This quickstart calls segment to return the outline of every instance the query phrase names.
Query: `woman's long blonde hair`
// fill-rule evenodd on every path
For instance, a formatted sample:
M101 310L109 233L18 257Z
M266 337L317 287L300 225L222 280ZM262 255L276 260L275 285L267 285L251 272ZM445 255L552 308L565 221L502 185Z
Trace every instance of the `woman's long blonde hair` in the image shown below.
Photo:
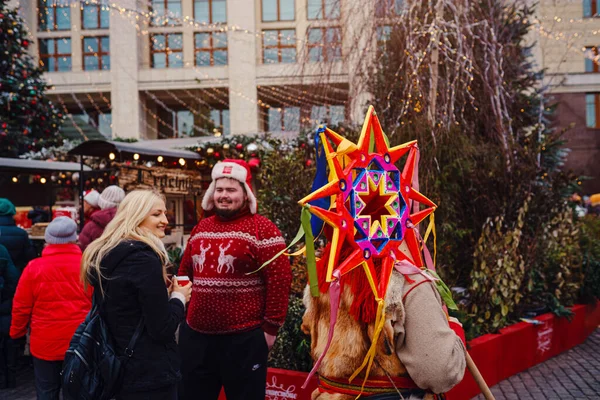
M157 191L147 190L134 190L128 194L120 204L115 216L106 227L102 235L88 246L82 255L80 278L86 288L92 283L91 279L94 275L100 286L101 293L104 294L101 282L102 276L100 266L104 257L121 242L125 240L134 240L143 242L151 247L160 258L163 265L163 274L166 280L166 267L169 261L168 253L160 239L148 230L140 227L140 225L152 210L157 200L165 201L164 196Z

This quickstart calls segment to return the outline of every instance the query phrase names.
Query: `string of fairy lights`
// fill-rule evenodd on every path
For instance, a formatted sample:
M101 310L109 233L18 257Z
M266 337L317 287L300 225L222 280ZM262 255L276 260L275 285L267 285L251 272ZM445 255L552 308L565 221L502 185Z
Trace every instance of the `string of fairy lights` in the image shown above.
M211 23L197 20L193 17L174 14L169 11L162 15L148 7L147 9L128 9L117 4L91 0L71 3L65 2L72 8L94 5L99 6L99 11L106 11L119 14L135 26L139 36L149 36L157 50L171 51L166 38L157 44L152 35L171 34L181 34L181 32L162 32L161 26L175 28L187 25L198 31L194 33L209 32L233 32L253 35L262 40L269 29L254 31L225 23ZM281 112L283 108L301 105L335 105L347 105L349 90L343 87L330 87L329 93L339 93L341 97L332 97L289 85L265 86L258 86L260 98L255 100L244 93L229 89L229 95L233 95L258 106L258 111L265 122L269 117L269 108ZM568 20L558 16L551 17L541 17L533 22L533 28L544 37L569 44L585 34L598 35L598 30L579 32L550 31L547 27L547 23L576 25L590 22L590 18L572 19ZM277 37L279 41L308 44L308 38L297 37L294 25L287 29L283 28L278 30ZM178 91L169 91L168 95L186 110L195 115L199 114L193 106L178 96ZM595 61L599 61L599 56L590 51L588 47L577 47L570 45L566 51L575 52ZM175 125L163 120L144 105L143 106L156 122L173 132L177 131ZM218 95L211 94L211 88L204 88L203 92L221 105L229 108L229 102ZM169 112L176 111L168 106L149 91L144 91L157 105ZM207 79L211 78L209 73L201 72L197 66L193 69ZM74 95L74 100L85 116L85 108ZM298 68L295 63L283 66L292 72ZM100 107L88 96L99 115L103 115ZM183 49L174 55L175 59L183 61ZM194 125L193 130L207 134L205 129ZM305 116L301 122L306 123L317 122ZM38 9L40 16L44 10L47 15L50 9ZM68 7L58 7L66 15ZM110 102L104 97L105 104L111 109ZM224 126L216 124L222 133ZM326 43L315 44L324 48ZM206 116L200 114L202 119L207 120ZM281 32L293 32L286 35ZM93 53L93 48L86 49ZM281 56L280 48L277 56ZM414 82L418 84L418 77Z

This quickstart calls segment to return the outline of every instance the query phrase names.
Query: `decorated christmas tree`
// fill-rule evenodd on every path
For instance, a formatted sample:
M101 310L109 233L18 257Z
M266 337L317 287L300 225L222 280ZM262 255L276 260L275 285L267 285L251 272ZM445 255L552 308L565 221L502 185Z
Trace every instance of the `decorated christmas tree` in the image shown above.
M50 146L60 144L62 140L59 134L59 128L64 118L63 113L58 110L44 93L48 87L42 76L43 72L33 57L29 54L27 50L31 43L28 32L16 10L7 8L7 0L0 0L0 157L15 157L27 151L38 150Z

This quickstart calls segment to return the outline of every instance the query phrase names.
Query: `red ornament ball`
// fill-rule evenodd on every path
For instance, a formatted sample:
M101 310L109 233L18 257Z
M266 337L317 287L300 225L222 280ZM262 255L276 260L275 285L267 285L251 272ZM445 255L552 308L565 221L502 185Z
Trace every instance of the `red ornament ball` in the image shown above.
M313 162L311 159L307 159L305 163L306 167L308 167L312 166Z
M241 151L243 148L243 144L239 143L235 145L236 149Z
M214 157L216 158L220 158L220 153L218 152L214 152Z
M253 157L255 158L251 158L248 162L248 165L252 168L258 168L260 165L260 159Z
M22 43L25 48L27 48L29 45L29 41L27 40L23 40L23 41Z

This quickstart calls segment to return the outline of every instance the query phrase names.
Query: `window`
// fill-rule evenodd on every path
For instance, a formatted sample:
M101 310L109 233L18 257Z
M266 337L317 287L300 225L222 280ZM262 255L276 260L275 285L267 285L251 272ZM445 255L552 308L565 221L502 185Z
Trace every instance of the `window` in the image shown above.
M225 135L230 134L230 126L229 109L210 109L210 118L213 123L218 131Z
M335 27L333 28L311 28L308 32L308 50L309 62L328 62L341 60L341 37L340 28Z
M323 106L313 106L311 112L311 122L317 125L322 123L332 126L337 125L345 120L345 109L343 105L325 105Z
M70 4L69 0L38 0L38 17L39 30L42 31L70 30L71 26L70 19Z
M216 32L209 33L195 33L195 62L197 66L204 66L227 65L227 37L226 33Z
M109 24L110 10L108 5L83 5L82 10L82 23L83 29L109 29Z
M387 47L387 43L390 39L392 30L392 26L388 25L383 25L385 26L378 26L376 31L377 37L377 42L378 48L379 50L383 50Z
M590 72L595 73L599 72L598 58L598 47L586 47L585 56L585 72Z
M40 51L39 55L40 59L40 65L44 71L51 72L62 72L71 70L71 38L54 38L52 39L40 39Z
M389 16L399 15L402 13L404 6L404 0L378 0L375 4L375 16L378 18L391 17Z
M598 11L600 8L600 0L584 0L583 3L583 17L597 17L598 15Z
M183 66L182 45L182 34L155 34L150 37L151 51L151 56L152 68L178 68Z
M298 107L275 108L271 107L268 112L268 132L287 131L300 131L300 108Z
M340 16L340 0L308 0L307 5L308 20L323 19L338 19Z
M188 110L181 110L176 112L177 125L177 129L178 137L194 136L194 116L192 112Z
M221 23L226 23L226 0L194 0L194 14L196 22L212 24Z
M295 29L286 29L284 30L267 30L263 31L263 63L267 64L286 63L296 63L296 44Z
M174 26L181 25L182 9L181 0L152 0L151 6L152 10L152 16L151 25L156 26Z
M592 94L586 94L586 126L589 128L600 128L600 93L594 93Z
M294 0L262 0L262 22L277 21L293 21L295 18L295 7Z
M110 70L110 45L108 36L103 36L101 37L83 37L83 66L84 70Z
M101 134L105 137L110 139L111 137L112 139L112 117L111 113L103 113L98 116L99 123L98 124L98 129Z

